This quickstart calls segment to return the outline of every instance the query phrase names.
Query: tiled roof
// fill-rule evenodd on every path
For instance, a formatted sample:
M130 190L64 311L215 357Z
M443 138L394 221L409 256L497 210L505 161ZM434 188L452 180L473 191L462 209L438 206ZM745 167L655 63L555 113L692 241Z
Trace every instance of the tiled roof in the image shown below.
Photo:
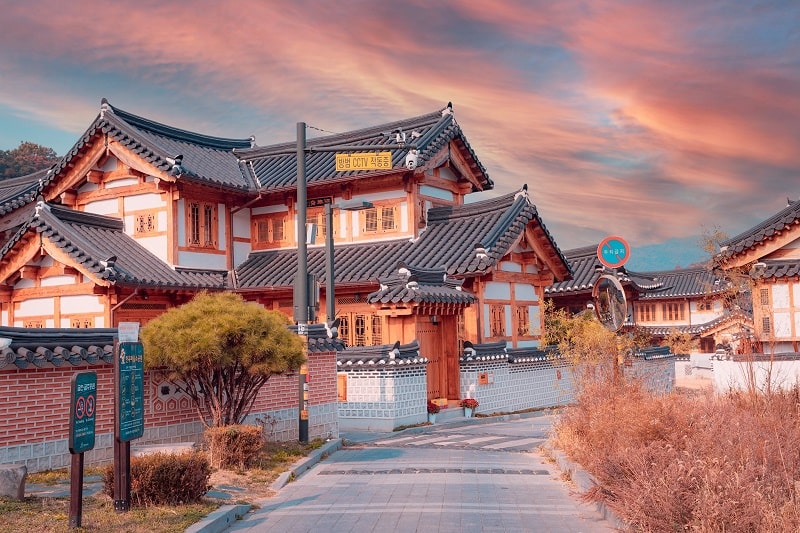
M569 275L567 263L523 190L517 193L461 206L432 208L428 212L428 226L416 240L403 239L357 244L337 244L334 248L334 259L336 283L377 283L379 279L389 278L400 261L421 269L444 268L449 276L476 275L494 267L522 235L527 224L531 222L542 231L552 264L561 271L555 273L561 276ZM247 260L237 269L237 287L242 289L266 287L290 287L293 283L297 268L297 249L252 252ZM308 251L308 272L317 276L318 283L325 281L325 247L310 247Z
M77 266L110 283L168 289L223 289L227 287L227 271L172 268L138 243L123 231L123 223L120 219L72 210L55 205L39 202L31 221L20 229L15 236L0 252L0 257L5 258L10 250L29 232L35 231L73 259Z
M705 268L691 268L666 271L640 272L628 271L624 267L617 269L617 276L622 284L629 284L638 292L641 299L661 299L696 296L724 291L726 287L726 283ZM573 273L573 279L555 283L545 288L545 293L553 296L581 292L591 292L598 278L605 273L597 257L597 246L593 245L571 250L565 252Z
M740 234L720 243L721 248L720 257L727 258L748 250L755 247L769 238L775 237L788 230L794 226L800 224L800 201L790 202L787 207L753 227Z
M35 201L40 192L44 182L47 180L50 170L43 170L24 176L0 180L0 215L4 215L31 203Z
M645 273L661 284L662 288L656 290L645 292L640 295L640 299L661 299L700 296L722 292L727 289L727 281L716 276L708 269L700 268L692 268L690 269L678 269L670 271L652 272Z
M402 345L398 342L393 345L389 344L376 346L354 347L349 347L338 354L337 365L341 370L393 366L425 365L429 362L428 358L420 355L418 342L415 340L408 344Z
M309 352L327 352L344 350L344 342L337 336L338 318L335 323L331 324L322 323L318 324L306 324L307 332L307 343ZM288 328L296 333L299 326L293 325Z
M671 353L669 346L654 346L641 349L635 352L633 356L646 360L650 360L670 358L674 358L675 354Z
M669 336L672 332L687 333L693 335L698 335L732 322L742 320L748 323L752 323L752 317L740 310L730 312L726 312L722 315L711 320L703 323L688 325L664 326L638 326L647 331L650 335L664 337ZM627 327L632 324L626 324Z
M451 141L455 142L462 156L478 178L478 184L473 184L473 191L493 189L493 184L464 135L449 106L442 110L416 117L340 134L331 135L307 140L306 145L309 152L306 156L306 180L309 186L336 181L352 181L360 177L368 178L376 174L375 170L339 172L335 171L335 152L313 152L314 148L329 148L339 146L364 146L366 150L381 150L381 146L397 144L394 132L402 130L406 137L406 144L414 143L419 151L416 173L424 172L425 166L435 154L446 148ZM259 187L265 191L292 189L296 186L297 163L295 142L248 149L237 149L236 154L250 168ZM405 160L408 150L392 150L392 171L405 168Z
M400 258L408 264L430 267L445 266L449 275L471 275L483 272L492 267L507 253L523 234L527 225L531 223L541 235L542 248L549 257L543 258L551 263L557 280L570 276L569 265L539 216L536 207L529 199L526 185L520 191L492 199L456 206L438 207L428 211L428 226L410 249L406 257Z
M557 282L545 288L545 294L554 295L581 292L591 292L598 278L608 272L604 270L597 256L597 244L569 250L564 252L573 274L572 278L564 281ZM616 270L620 282L630 284L640 291L649 291L661 288L663 284L648 273L630 272L623 267Z
M399 303L436 303L469 305L477 300L475 296L460 289L464 281L448 277L443 267L426 269L412 266L407 266L401 262L398 266L394 275L380 281L381 285L380 289L368 295L366 300L370 303L382 304Z
M71 162L87 144L94 142L96 135L105 134L160 170L187 179L218 187L245 192L254 190L254 186L241 168L233 149L251 146L251 139L228 139L203 135L165 125L133 114L113 106L103 99L100 113L78 141L54 167L50 180Z
M499 361L506 361L510 363L517 363L540 362L561 358L559 352L553 347L547 347L543 349L535 347L513 348L508 348L506 341L499 341L487 343L476 344L466 341L464 344L464 352L459 359L461 363L479 363Z
M58 328L30 328L0 327L0 338L11 343L0 351L0 370L11 367L24 369L29 368L60 367L68 364L73 366L107 364L113 362L113 353L114 341L117 334L117 328L74 329Z
M751 275L756 279L785 278L796 277L800 276L800 262L796 259L772 260L767 259L760 261L763 267L757 263L758 267L751 269Z

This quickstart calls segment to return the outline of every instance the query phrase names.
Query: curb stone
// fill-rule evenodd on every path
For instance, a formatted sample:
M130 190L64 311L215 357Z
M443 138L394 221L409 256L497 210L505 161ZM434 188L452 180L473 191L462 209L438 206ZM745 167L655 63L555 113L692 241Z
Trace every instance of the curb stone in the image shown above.
M581 494L584 494L593 488L598 485L593 476L582 468L578 464L573 462L561 451L557 449L548 441L543 447L544 452L551 458L562 472L568 475L575 484ZM629 526L607 506L601 500L594 503L596 508L601 515L614 529L624 531L629 530Z
M223 505L190 527L186 529L186 533L219 533L229 528L232 523L241 518L251 510L251 505ZM306 457L293 464L288 471L281 473L277 479L270 485L271 489L278 491L288 483L291 479L296 478L329 455L342 447L342 439L335 439L326 443L319 448L313 451Z

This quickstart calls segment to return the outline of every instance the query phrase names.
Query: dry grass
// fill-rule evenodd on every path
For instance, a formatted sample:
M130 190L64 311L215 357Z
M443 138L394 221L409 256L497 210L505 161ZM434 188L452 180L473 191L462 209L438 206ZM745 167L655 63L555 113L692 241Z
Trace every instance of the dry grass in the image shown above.
M323 444L323 440L316 440L306 445L292 442L286 443L267 443L251 467L241 471L217 470L212 474L211 481L213 485L234 485L244 490L236 493L235 502L206 499L200 504L190 505L135 507L128 512L118 514L114 509L112 499L100 493L94 496L83 498L82 529L69 529L69 498L45 498L29 497L20 502L0 497L0 532L47 533L124 531L130 533L162 533L183 532L186 528L200 520L223 503L251 503L274 494L269 485L295 462ZM65 469L30 474L26 483L49 484L69 483L69 472ZM84 476L103 473L105 467L86 467Z
M637 531L800 531L800 508L798 499L800 487L800 390L760 394L732 393L725 395L694 391L690 394L653 395L635 382L616 387L604 382L586 384L576 404L565 409L555 431L556 444L597 478L600 486L590 497L601 498Z

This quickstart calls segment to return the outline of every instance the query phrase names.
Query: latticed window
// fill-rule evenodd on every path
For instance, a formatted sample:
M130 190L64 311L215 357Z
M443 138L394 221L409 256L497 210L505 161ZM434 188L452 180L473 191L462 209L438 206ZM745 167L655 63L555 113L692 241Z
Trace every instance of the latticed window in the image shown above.
M372 334L371 345L378 345L383 344L382 339L382 322L381 317L377 315L373 315L371 320L372 324Z
M527 305L524 306L519 306L516 308L517 330L517 336L530 336L530 326L529 309Z
M683 304L675 303L665 303L662 310L664 320L671 321L679 321L684 320L684 308Z
M395 208L392 206L388 207L381 207L381 229L384 231L391 231L395 229Z
M254 233L255 237L255 248L261 248L271 246L276 246L285 240L285 230L286 216L282 214L277 216L262 217L254 220L255 229Z
M637 307L638 315L638 320L641 322L650 322L656 320L656 304L642 304Z
M74 317L70 319L70 323L72 328L94 328L94 317Z
M189 246L202 247L215 247L216 243L215 239L217 218L217 205L211 203L195 201L190 201L188 204L187 238Z
M316 213L307 213L307 224L312 224L316 225L319 236L324 238L326 236L327 226L327 221L324 212L318 212Z
M761 288L760 291L760 299L761 305L766 306L770 305L769 296L769 289L767 288Z
M355 332L354 341L354 346L367 346L367 320L365 315L355 315L354 334Z
M771 333L771 323L769 315L764 317L762 317L762 333L767 334L767 333Z
M26 320L24 323L24 327L27 328L43 328L44 324L43 320L39 319L32 319L30 320Z
M340 321L338 329L338 337L343 340L344 344L349 344L350 329L349 324L349 319L347 315L343 315L339 317Z
M397 206L381 206L363 210L362 212L364 232L367 233L390 232L396 231L398 227L396 218Z
M136 234L149 234L157 231L157 217L156 213L150 212L135 215L134 232Z
M490 320L491 336L493 337L506 336L505 327L505 304L490 304Z

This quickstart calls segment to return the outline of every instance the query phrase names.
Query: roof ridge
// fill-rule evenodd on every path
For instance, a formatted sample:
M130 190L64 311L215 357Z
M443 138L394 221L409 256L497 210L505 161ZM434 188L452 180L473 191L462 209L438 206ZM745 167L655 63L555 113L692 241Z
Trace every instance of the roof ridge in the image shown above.
M232 150L236 148L250 148L255 140L252 136L246 139L226 138L203 134L167 125L129 112L112 105L104 98L101 105L101 115L107 119L106 111L111 111L112 115L132 126L155 134L210 148L222 150Z
M83 211L79 211L55 204L50 204L45 202L45 204L53 216L63 222L70 223L76 223L111 229L119 231L124 231L124 221L120 218L97 214Z
M428 223L441 222L463 218L470 218L494 211L501 207L506 209L513 204L518 191L484 200L457 205L434 207L428 210Z

